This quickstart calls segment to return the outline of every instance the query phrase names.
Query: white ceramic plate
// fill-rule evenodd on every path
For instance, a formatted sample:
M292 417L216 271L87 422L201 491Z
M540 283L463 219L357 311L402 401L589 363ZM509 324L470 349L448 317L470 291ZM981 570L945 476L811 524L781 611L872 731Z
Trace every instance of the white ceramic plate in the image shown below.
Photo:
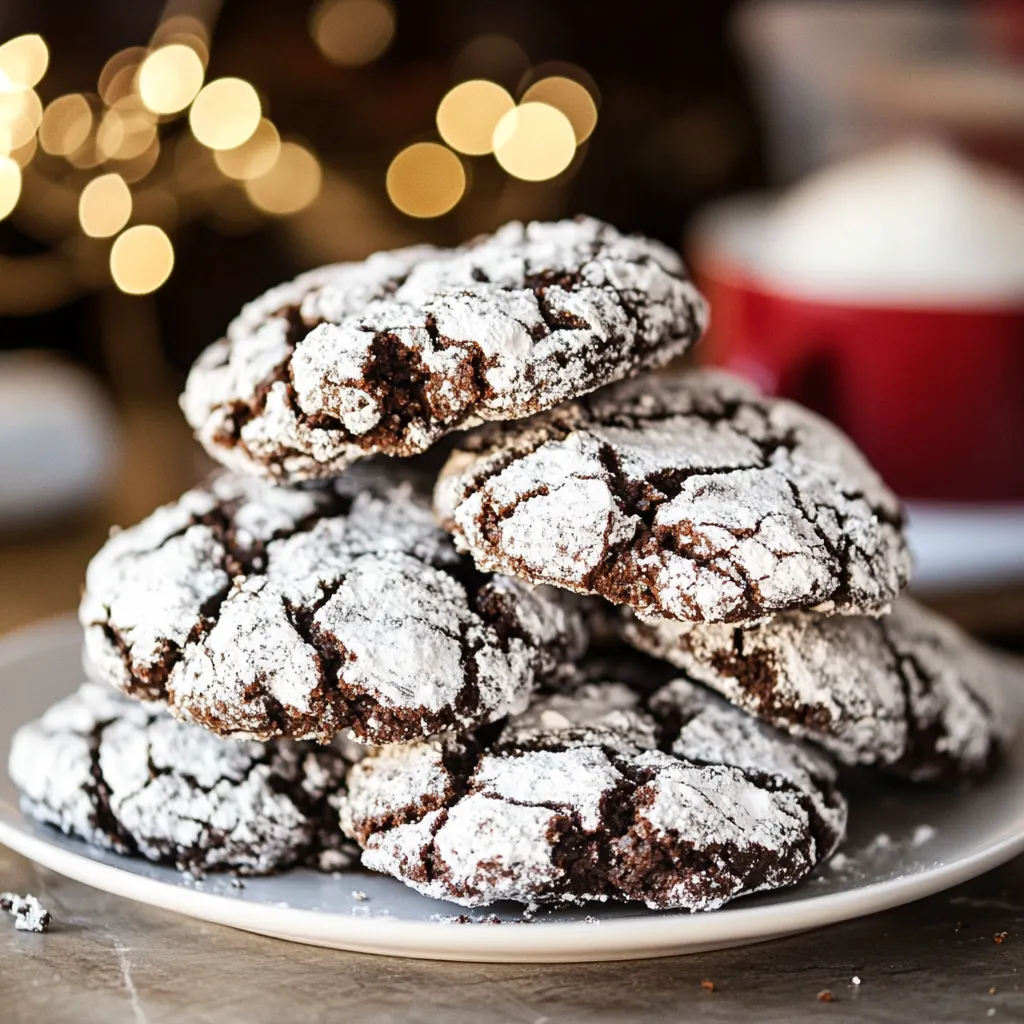
M41 865L92 886L138 901L217 923L298 942L361 951L423 958L508 962L553 962L642 958L720 948L778 937L882 910L934 893L984 872L1024 850L1024 749L1018 749L998 776L970 792L939 792L891 784L852 796L850 836L839 859L796 888L739 901L720 911L698 915L594 904L582 908L540 913L528 922L512 904L467 912L468 921L458 922L459 907L422 897L392 879L353 872L329 877L304 870L264 879L248 879L241 888L222 876L192 882L173 870L99 851L28 821L17 809L17 794L0 772L0 841ZM0 642L0 752L6 752L14 729L78 686L80 631L66 618L34 626Z

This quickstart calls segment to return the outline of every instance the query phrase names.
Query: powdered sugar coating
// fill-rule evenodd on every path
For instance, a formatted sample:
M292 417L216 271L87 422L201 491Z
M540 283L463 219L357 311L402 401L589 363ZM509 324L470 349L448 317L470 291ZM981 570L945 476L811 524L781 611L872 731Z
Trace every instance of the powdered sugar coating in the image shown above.
M225 337L208 347L196 361L181 399L182 410L206 450L228 468L250 471L262 458L271 460L275 468L262 475L288 475L292 465L327 457L332 444L331 431L317 431L298 419L286 394L287 366L297 335L321 320L341 320L394 290L419 260L439 256L442 251L426 245L375 254L363 262L331 265L312 270L287 283L278 285L246 305L230 324ZM347 464L343 458L334 465L335 471ZM254 415L254 407L263 405L262 411Z
M142 699L167 701L174 716L234 737L327 739L347 728L362 742L390 742L418 737L447 728L470 728L522 708L538 681L558 673L583 644L578 618L562 608L555 597L516 581L479 574L433 522L429 505L408 486L381 478L369 491L342 478L330 486L300 491L276 488L255 479L223 474L133 527L115 534L89 566L80 615L86 634L86 663L92 675Z
M646 703L636 691L616 680L584 685L574 692L539 697L524 715L513 717L497 736L450 737L376 750L350 770L347 793L340 801L342 829L364 846L363 866L394 875L427 895L475 907L506 898L530 904L595 899L635 900L657 908L713 909L742 894L793 884L833 852L845 829L846 804L834 789L835 771L824 756L765 727L690 682L678 679L662 688Z
M976 775L988 769L999 746L1012 728L1005 695L1010 688L1024 686L1024 662L983 647L946 620L905 597L895 603L891 615L878 619L790 613L744 631L721 625L693 626L667 620L643 622L631 617L625 621L624 637L643 651L665 658L747 711L780 728L821 744L844 763L879 765L917 780Z
M818 606L821 611L846 614L883 612L906 584L910 566L899 503L844 434L818 416L790 402L760 396L749 385L721 372L702 371L624 382L521 423L494 425L472 434L450 457L435 491L435 507L444 524L481 567L585 593L596 593L645 615L701 622L752 623L788 609Z
M0 911L7 911L15 920L15 930L42 933L48 930L52 920L52 916L49 911L45 909L37 898L29 893L24 896L10 892L0 892Z
M310 862L329 850L335 863L352 855L336 827L332 803L343 786L348 760L337 747L320 747L283 740L271 743L223 741L201 728L177 722L161 708L132 701L99 684L84 683L75 694L52 706L41 719L20 728L13 738L8 773L22 794L22 807L30 816L97 846L194 871L225 870L261 875L300 862Z
M293 481L332 476L356 459L375 452L403 455L423 451L446 433L478 422L521 418L678 356L698 338L707 322L707 305L687 278L678 256L652 240L625 236L600 221L586 218L555 223L507 224L494 234L453 250L408 250L377 254L365 263L316 271L250 305L221 341L201 356L192 371L181 405L209 454L233 468Z

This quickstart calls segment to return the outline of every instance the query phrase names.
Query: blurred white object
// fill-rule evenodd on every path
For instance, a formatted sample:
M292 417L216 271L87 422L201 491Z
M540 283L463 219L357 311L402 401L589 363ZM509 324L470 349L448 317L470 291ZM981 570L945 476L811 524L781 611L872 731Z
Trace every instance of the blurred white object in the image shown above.
M1006 50L1019 29L1021 14L1008 2L1001 10L992 5L859 0L751 0L739 7L734 24L738 43L749 63L768 128L769 155L777 181L788 182L843 157L919 130L990 140L1020 140L1024 127L1024 68Z
M767 218L761 240L760 276L780 291L833 301L939 305L1015 304L1024 300L1024 186L1007 175L983 169L938 142L911 141L841 163L811 176L784 196Z
M916 593L940 593L966 588L994 587L1024 580L1024 507L913 502L908 505L908 539L915 563L911 587Z
M0 354L0 529L39 523L65 515L99 498L109 486L115 473L117 456L116 423L110 403L97 383L85 372L60 359L36 353Z

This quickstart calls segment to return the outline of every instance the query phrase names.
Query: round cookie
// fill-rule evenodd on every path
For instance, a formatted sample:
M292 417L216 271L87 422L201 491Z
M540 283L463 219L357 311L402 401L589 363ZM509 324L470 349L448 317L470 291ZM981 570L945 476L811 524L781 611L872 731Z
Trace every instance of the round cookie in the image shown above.
M497 731L485 730L465 739L451 737L375 750L349 771L347 794L339 802L342 829L363 846L363 866L395 876L426 895L476 907L504 899L534 904L599 900L641 901L651 908L714 909L741 895L794 884L832 853L845 831L846 803L834 788L835 770L825 756L765 726L686 680L675 680L646 700L619 680L585 684L572 693L544 696Z
M291 482L329 477L366 454L410 455L422 451L451 431L483 421L521 418L645 369L663 365L694 343L707 323L707 305L690 282L677 255L655 241L624 235L594 219L551 223L512 224L455 250L414 249L376 255L364 263L316 271L256 302L194 366L181 402L187 418L211 456L230 467Z
M299 863L323 863L333 869L355 862L354 849L339 832L333 803L342 789L349 760L337 746L325 747L286 741L226 743L201 728L177 722L161 708L132 701L99 684L85 683L71 696L52 706L40 719L20 728L13 738L8 772L20 791L23 810L33 818L106 849L139 856L196 873L225 869L246 874L265 874Z
M435 490L435 509L461 549L470 551L479 566L627 604L642 615L700 622L752 623L789 609L817 606L822 613L882 613L907 582L910 566L899 502L846 437L822 418L791 402L763 397L743 381L720 372L700 371L624 382L524 422L489 426L469 436L449 459Z
M692 626L668 620L644 622L629 616L623 630L625 639L643 651L668 660L748 712L795 735L818 742L846 764L877 765L918 780L979 775L989 767L1011 728L1004 694L1024 685L1024 662L983 647L946 620L903 597L884 618L819 616L794 612L745 630L719 625Z
M266 739L277 736L326 740L345 729L363 743L385 743L416 738L445 729L467 729L523 708L536 685L563 670L584 644L578 615L562 608L556 595L508 578L479 573L433 522L429 504L407 484L395 484L370 466L324 487L296 490L274 487L255 478L224 473L112 537L90 563L79 616L86 632L87 674L139 699L166 701L175 716L227 736Z

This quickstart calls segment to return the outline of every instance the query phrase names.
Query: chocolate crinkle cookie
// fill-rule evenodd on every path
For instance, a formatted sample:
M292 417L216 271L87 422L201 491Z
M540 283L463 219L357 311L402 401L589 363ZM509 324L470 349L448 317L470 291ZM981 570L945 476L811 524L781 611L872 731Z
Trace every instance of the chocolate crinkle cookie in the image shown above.
M561 608L557 596L515 580L478 572L433 522L429 503L408 484L369 480L363 472L354 486L345 476L327 486L298 490L275 487L252 477L221 474L129 529L114 533L89 566L79 617L85 629L88 674L142 700L166 701L175 716L227 736L264 739L279 736L327 740L344 729L367 744L413 739L445 729L467 729L522 709L537 684L562 672L584 644L578 616Z
M20 791L25 814L97 846L198 873L223 869L245 874L265 874L300 863L317 863L325 857L333 867L354 861L353 848L338 831L335 804L350 759L338 747L288 741L227 743L199 727L179 723L161 708L132 701L99 684L87 683L15 734L9 758L9 774Z
M1024 661L983 647L948 621L903 597L886 618L825 617L797 612L780 616L766 624L746 629L717 625L693 626L667 620L645 622L627 616L623 631L625 638L641 650L663 658L714 689L745 710L778 727L819 743L846 764L879 765L917 780L948 779L982 774L988 769L1012 727L1004 695L1024 686Z
M854 446L837 428L793 402L763 397L745 382L720 372L700 371L624 382L523 422L491 425L469 436L449 459L435 491L435 507L444 524L480 567L607 598L642 614L698 622L754 623L789 609L815 607L820 613L883 613L907 582L910 566L900 504Z
M672 681L645 700L636 689L613 679L540 698L522 715L465 739L449 737L376 750L350 770L347 795L340 800L342 829L363 846L363 866L395 876L424 894L474 907L505 899L531 904L609 900L640 901L653 908L714 909L741 895L796 883L832 852L845 832L846 802L834 788L835 770L825 756L768 728L687 680Z
M315 270L253 302L194 366L182 399L184 413L210 455L231 468L291 482L328 477L367 454L408 455L423 451L448 432L483 421L521 418L645 369L663 365L687 349L700 335L707 321L707 305L686 276L680 258L658 242L622 234L593 218L553 223L509 224L494 234L449 251L421 247L377 254L366 261Z

